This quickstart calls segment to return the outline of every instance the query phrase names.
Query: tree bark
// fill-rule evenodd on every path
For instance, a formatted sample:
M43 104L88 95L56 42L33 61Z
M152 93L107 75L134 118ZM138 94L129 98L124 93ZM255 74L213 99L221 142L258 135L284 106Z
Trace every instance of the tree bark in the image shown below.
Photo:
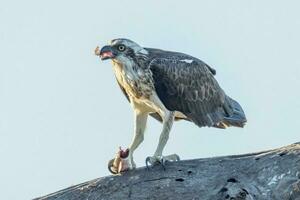
M37 200L118 200L125 199L138 200L142 199L177 200L220 200L224 199L249 200L300 200L300 143L296 143L291 145L277 149L257 153L209 158L190 160L185 160L177 162L167 163L165 171L161 166L155 166L148 170L144 167L116 176L109 176L100 178L77 185L68 188L36 199Z

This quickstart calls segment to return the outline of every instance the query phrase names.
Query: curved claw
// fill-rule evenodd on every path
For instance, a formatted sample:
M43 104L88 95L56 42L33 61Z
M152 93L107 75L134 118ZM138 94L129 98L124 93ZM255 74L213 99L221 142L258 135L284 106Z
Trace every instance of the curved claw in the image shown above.
M158 159L154 164L151 163L151 158L152 157L148 156L145 161L147 170L149 170L150 169L149 164L150 162L150 166L151 165L161 164L163 169L165 170L166 168L165 169L165 164L167 160L162 157L159 161Z
M113 170L112 169L114 161L114 159L111 159L108 163L108 170L113 174L118 174L118 172Z
M165 163L168 161L162 157L160 160L161 165L164 171L165 169L166 171Z
M160 164L165 171L166 169L166 163L169 162L180 161L180 157L176 154L170 154L172 155L158 157L156 158L157 157L152 157L148 156L145 161L146 163L146 167L149 171L149 162L152 165ZM152 159L156 160L155 161L154 163Z
M148 163L150 163L151 157L149 156L147 157L146 158L145 162L147 170L149 170L150 169Z

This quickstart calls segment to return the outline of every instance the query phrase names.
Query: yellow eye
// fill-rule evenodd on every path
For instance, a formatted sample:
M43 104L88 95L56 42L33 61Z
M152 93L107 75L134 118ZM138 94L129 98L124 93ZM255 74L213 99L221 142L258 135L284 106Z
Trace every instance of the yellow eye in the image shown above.
M125 46L123 45L119 45L118 48L119 51L124 51L125 50Z

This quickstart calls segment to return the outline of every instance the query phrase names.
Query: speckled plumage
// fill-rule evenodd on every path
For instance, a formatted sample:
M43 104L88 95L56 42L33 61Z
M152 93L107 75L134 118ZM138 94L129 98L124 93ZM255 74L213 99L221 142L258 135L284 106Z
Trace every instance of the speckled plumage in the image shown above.
M194 122L197 126L202 127L206 126L210 127L225 128L230 126L243 127L246 122L246 118L242 108L236 101L227 96L214 77L217 71L200 60L187 54L150 48L144 48L132 41L127 39L116 39L111 41L111 44L102 48L100 52L96 48L96 54L101 56L102 59L112 59L115 73L117 81L121 89L133 107L135 114L135 135L132 143L129 148L129 157L133 164L133 152L143 140L144 132L148 115L153 117L163 123L163 128L158 145L153 157L146 159L153 163L162 159L162 152L167 142L174 119L183 119ZM179 156L167 157L171 160Z
M128 54L132 61L127 63L131 68L134 75L130 75L131 77L127 77L126 73L130 74L129 70L125 71L122 78L120 78L120 69L124 69L124 63L114 61L116 77L121 88L129 100L128 96L140 99L148 99L155 92L166 108L171 111L176 111L182 113L180 118L178 114L176 119L182 118L193 122L199 126L212 126L220 128L224 128L231 125L227 118L233 115L234 111L238 111L241 116L239 126L243 126L246 121L246 119L240 106L234 108L232 105L235 101L228 97L221 88L214 77L216 70L215 70L197 58L182 53L150 48L143 48L145 53L141 53L135 54L133 50ZM159 113L151 113L155 118L161 120ZM122 79L126 80L123 83Z

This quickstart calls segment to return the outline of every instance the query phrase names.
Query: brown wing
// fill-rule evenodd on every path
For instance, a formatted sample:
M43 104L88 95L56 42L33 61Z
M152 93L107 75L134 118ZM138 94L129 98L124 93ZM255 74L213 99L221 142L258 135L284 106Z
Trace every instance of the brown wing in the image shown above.
M188 57L185 58L183 54L179 56L165 56L162 58L155 58L151 61L149 66L151 71L152 71L155 89L160 99L169 110L174 111L179 111L186 115L191 120L200 127L205 126L215 126L223 120L223 118L232 114L232 110L225 100L226 96L224 92L220 87L207 65L199 60Z

